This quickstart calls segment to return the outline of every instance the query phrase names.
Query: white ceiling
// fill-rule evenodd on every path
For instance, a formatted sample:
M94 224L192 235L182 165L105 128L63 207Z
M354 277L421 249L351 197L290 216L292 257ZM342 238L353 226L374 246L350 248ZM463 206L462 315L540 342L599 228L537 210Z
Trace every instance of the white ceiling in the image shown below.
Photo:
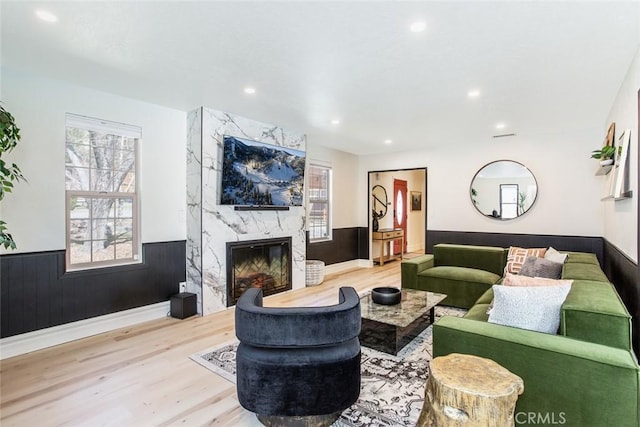
M604 136L606 118L614 98L640 42L640 2L516 2L399 2L395 1L307 2L120 1L100 2L1 2L3 67L37 73L145 101L187 111L203 105L308 134L308 141L358 154L414 149L447 142L472 143L500 133L539 134L562 132L602 126ZM59 23L46 24L35 17L34 10L41 6L59 17ZM411 33L407 27L416 20L424 20L428 28L422 33ZM466 97L471 88L483 92L477 100ZM257 93L251 96L242 92L245 85L255 86ZM494 129L498 121L507 124L503 130ZM333 118L340 118L340 125L331 125Z

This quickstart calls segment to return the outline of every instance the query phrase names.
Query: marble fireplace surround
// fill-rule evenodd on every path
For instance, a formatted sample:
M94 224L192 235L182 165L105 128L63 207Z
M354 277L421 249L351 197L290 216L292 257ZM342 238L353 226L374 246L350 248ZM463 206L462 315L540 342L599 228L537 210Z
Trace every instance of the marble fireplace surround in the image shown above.
M279 127L204 107L188 112L187 159L187 257L186 261L187 279L186 291L195 293L198 298L198 313L204 315L226 309L228 305L226 243L232 242L291 237L291 249L292 289L305 287L306 238L305 233L306 210L304 206L293 206L286 210L234 210L233 206L219 205L223 136L228 135L251 139L275 145L287 147L306 152L306 135L288 132Z

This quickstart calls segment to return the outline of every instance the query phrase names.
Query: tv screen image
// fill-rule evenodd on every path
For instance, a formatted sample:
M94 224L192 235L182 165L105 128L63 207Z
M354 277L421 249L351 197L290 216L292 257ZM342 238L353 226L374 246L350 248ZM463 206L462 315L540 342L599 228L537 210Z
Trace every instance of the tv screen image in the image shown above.
M237 137L224 135L223 140L223 160L220 204L226 205L263 206L302 206L305 160L305 152L286 147L282 147Z

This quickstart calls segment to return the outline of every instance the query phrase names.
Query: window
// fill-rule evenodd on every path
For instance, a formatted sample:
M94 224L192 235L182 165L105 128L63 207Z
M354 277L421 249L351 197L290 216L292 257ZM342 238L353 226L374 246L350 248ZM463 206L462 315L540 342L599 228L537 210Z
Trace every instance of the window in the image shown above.
M142 129L138 127L75 115L66 114L65 164L66 208L66 263L69 270L134 263L139 261L138 194L137 187L137 151Z
M316 241L329 240L332 238L331 231L330 211L331 189L331 167L315 165L311 164L309 168L308 195L308 222L309 240L312 242Z
M510 219L518 217L518 196L519 190L517 184L500 184L500 194L501 216L502 219Z

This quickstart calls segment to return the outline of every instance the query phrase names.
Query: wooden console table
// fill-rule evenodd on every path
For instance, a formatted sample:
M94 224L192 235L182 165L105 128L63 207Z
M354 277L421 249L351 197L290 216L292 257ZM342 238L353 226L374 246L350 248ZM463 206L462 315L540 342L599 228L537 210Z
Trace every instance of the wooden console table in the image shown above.
M404 245L404 231L401 229L382 229L372 233L372 238L373 242L380 242L379 257L372 260L382 266L384 262L396 259L403 259ZM401 243L401 247L400 254L393 254L393 242L400 239ZM387 255L385 255L385 246L388 247Z

